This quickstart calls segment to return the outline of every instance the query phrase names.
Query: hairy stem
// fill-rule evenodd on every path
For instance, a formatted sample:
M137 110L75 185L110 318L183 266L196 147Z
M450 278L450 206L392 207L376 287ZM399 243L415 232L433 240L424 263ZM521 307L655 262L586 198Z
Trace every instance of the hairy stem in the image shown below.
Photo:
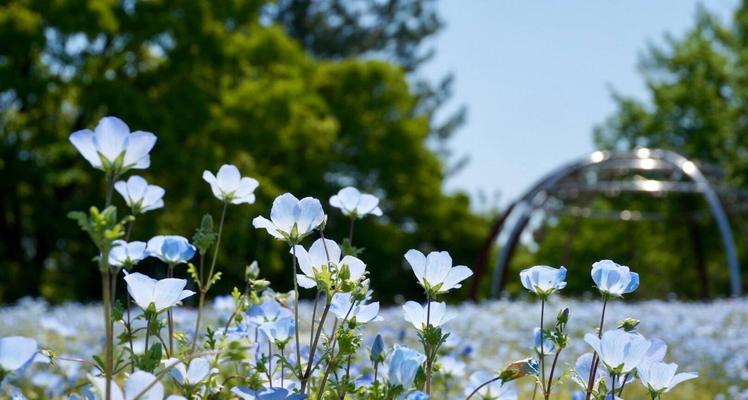
M465 400L468 400L474 396L479 390L488 385L499 380L500 380L500 376L498 376L494 378L487 381L483 383L477 387L467 396Z
M585 399L588 400L590 399L594 385L595 376L599 361L599 357L597 353L594 353L589 377L588 378L588 385ZM607 295L603 295L603 304L599 326L598 334L598 338L602 338L606 308L608 300Z

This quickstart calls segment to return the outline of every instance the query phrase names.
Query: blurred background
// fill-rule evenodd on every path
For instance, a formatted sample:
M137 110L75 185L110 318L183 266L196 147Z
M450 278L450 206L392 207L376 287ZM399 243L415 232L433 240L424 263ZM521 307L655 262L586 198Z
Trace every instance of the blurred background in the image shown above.
M676 151L717 176L742 266L748 264L744 196L748 182L748 1L697 1L512 2L437 0L299 0L255 1L19 0L0 2L0 303L31 295L57 302L99 298L93 247L66 213L103 202L103 180L66 140L71 131L92 127L105 115L119 116L134 130L153 131L158 137L150 169L136 172L166 189L166 208L143 215L135 226L133 237L142 241L158 233L191 237L204 212L217 216L221 209L200 174L230 162L261 182L256 205L230 207L219 264L225 276L215 293L225 293L241 279L245 265L256 259L275 288L290 287L288 248L249 226L254 215L267 215L274 196L287 192L326 199L348 184L380 196L385 217L357 223L354 243L362 247L379 300L391 302L418 292L414 280L402 279L404 252L409 248L449 250L457 264L484 265L475 288L465 287L462 297L486 298L502 241L492 231L511 205L542 176L569 161L597 149L619 151L650 147ZM721 239L703 196L691 192L652 195L611 191L578 200L594 214L540 211L526 230L509 264L508 277L533 264L566 265L569 271L567 295L592 291L589 268L596 259L611 258L643 274L637 298L717 298L729 294L729 275ZM329 208L328 237L341 238L348 232L347 220ZM607 218L604 211L625 209L657 217L635 219ZM519 294L518 279L508 279L505 294ZM156 276L160 266L140 266Z

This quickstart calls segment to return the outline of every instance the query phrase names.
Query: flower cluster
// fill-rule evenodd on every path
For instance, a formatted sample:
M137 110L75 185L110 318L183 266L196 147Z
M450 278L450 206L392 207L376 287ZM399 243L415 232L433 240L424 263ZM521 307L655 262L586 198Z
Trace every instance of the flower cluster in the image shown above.
M313 399L421 400L436 398L437 384L442 382L444 398L518 399L517 379L531 378L546 400L551 396L559 355L568 345L569 308L560 309L550 329L545 324L546 301L566 286L566 269L539 265L520 272L522 285L541 299L540 324L533 332L534 357L523 357L500 368L493 366L470 371L465 361L474 350L459 343L449 324L458 314L443 299L473 274L469 267L455 264L447 251L408 250L403 257L413 272L413 283L423 288L423 297L404 302L399 319L412 325L417 342L410 343L380 334L369 342L365 332L385 320L371 290L364 250L353 245L354 222L366 216L382 216L379 198L347 186L329 199L329 204L351 220L348 235L342 240L324 237L328 218L319 199L284 193L274 199L268 218L256 216L251 223L288 247L290 269L288 275L294 289L286 293L273 291L255 261L244 269L244 281L215 303L221 318L207 321L207 293L221 277L219 258L221 238L229 206L254 204L258 180L242 176L238 166L222 165L216 174L206 171L201 175L223 210L216 230L210 213L202 217L191 239L174 234L154 236L142 241L130 240L139 215L163 207L165 190L136 175L119 181L129 170L148 168L156 136L147 132L132 132L119 118L105 117L94 130L74 132L69 139L91 166L104 171L108 189L103 209L92 207L89 213L70 213L96 246L96 263L102 278L104 349L92 361L68 358L40 348L34 339L16 336L0 338L0 384L19 400L24 394L11 387L32 363L79 362L83 371L67 391L71 398L174 400L231 398L292 400ZM593 352L581 355L569 375L580 387L583 399L621 398L624 388L637 378L654 400L681 382L697 377L695 373L677 373L677 365L664 362L666 346L660 341L646 339L636 330L638 321L627 318L618 329L603 331L607 303L637 289L640 278L627 267L606 260L593 264L591 276L604 301L599 330L584 337ZM149 256L161 269L150 276L135 270ZM129 214L120 220L111 193L118 191ZM195 318L186 318L182 302L196 300ZM116 288L120 278L128 289L124 301L118 298ZM48 321L47 326L72 337L63 324ZM451 381L466 378L459 390L450 389ZM307 296L308 306L301 306L302 296Z

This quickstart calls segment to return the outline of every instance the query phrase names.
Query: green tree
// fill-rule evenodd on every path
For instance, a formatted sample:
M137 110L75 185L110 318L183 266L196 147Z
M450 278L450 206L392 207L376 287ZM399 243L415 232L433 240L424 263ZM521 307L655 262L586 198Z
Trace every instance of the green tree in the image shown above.
M715 164L725 171L724 183L740 190L748 189L748 112L745 106L748 99L748 2L743 2L730 23L724 24L703 8L698 11L694 27L682 37L667 36L661 45L650 45L641 62L641 70L648 88L648 100L641 100L614 93L618 110L594 131L597 146L613 150L629 150L639 147L663 148L676 151L707 166ZM579 279L570 279L570 292L591 290L590 284L579 286L571 281L590 282L584 279L592 262L605 256L630 265L642 273L642 288L636 294L640 296L658 296L671 292L691 297L729 294L727 269L721 241L713 220L708 214L694 214L693 210L707 210L705 201L696 194L670 194L665 201L640 195L596 200L589 206L604 210L631 209L655 212L662 216L661 220L637 222L612 222L561 216L546 224L540 235L541 249L535 256L545 262L571 263L570 273L578 273ZM725 197L723 201L728 209L743 265L746 265L745 218L740 213L739 203L744 200Z
M260 180L257 205L229 208L220 268L226 271L220 293L240 281L244 265L256 258L275 285L290 287L290 258L285 247L249 227L252 216L268 213L271 199L287 190L301 196L316 195L324 202L342 186L350 183L383 197L386 217L358 224L354 244L365 248L375 287L384 300L416 289L413 282L401 279L403 253L410 247L450 249L456 261L470 264L486 227L485 219L470 212L467 196L441 192L446 170L443 160L426 145L436 134L434 121L408 79L405 68L382 61L347 58L348 53L329 60L317 58L289 34L284 26L266 23L267 3L263 1L210 2L206 1L138 2L17 1L0 6L0 152L0 236L0 258L4 272L0 276L0 299L7 301L23 295L42 295L55 300L96 297L96 272L90 261L94 254L74 224L64 218L66 211L84 209L93 201L100 203L103 191L100 173L91 169L66 140L72 131L93 126L100 117L110 114L123 118L133 129L153 131L158 137L150 168L142 175L166 189L165 209L147 214L136 222L132 239L144 240L156 233L192 234L204 210L217 215L220 206L200 177L204 169L216 170L222 163L236 163L244 174ZM342 239L348 224L332 210L328 236ZM147 263L141 268L154 276L162 273L160 265Z

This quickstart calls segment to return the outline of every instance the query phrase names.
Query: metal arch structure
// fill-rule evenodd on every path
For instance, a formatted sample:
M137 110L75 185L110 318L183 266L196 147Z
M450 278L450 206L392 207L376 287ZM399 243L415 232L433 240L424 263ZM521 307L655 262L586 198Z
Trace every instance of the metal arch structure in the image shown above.
M509 220L513 220L506 240L502 245L491 283L491 297L498 297L506 280L509 263L522 234L536 210L543 209L550 198L572 192L646 192L650 193L689 192L701 194L706 201L720 233L729 270L732 296L740 296L742 289L741 272L732 231L726 214L715 187L697 164L677 153L666 150L641 148L630 152L619 152L595 151L564 165L545 176L529 189L516 201L512 203L493 228L487 244L493 243L504 231L504 224ZM688 178L688 182L678 181L665 181L641 179L632 181L594 182L590 184L563 184L571 177L580 175L594 168L632 170L668 170L677 172ZM487 255L481 252L476 267L478 274L484 270ZM473 285L473 294L477 293L477 285Z

